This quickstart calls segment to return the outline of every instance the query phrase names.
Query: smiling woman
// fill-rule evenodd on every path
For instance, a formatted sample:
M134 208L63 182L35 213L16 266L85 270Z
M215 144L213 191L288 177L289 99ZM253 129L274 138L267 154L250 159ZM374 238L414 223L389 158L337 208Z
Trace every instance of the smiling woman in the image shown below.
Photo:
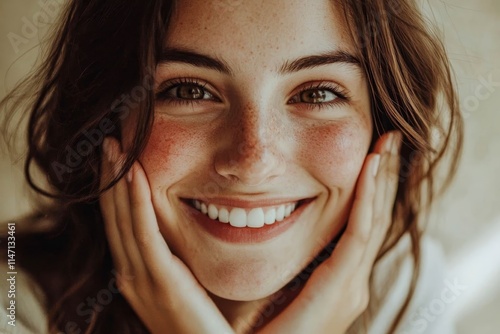
M446 153L452 158L446 167L451 180L461 147L462 125L447 59L441 43L430 32L413 1L230 1L160 1L136 2L72 0L65 9L44 66L17 89L35 97L29 116L26 179L36 191L54 200L24 222L34 227L48 220L53 224L48 231L19 236L19 260L45 293L49 326L39 332L132 333L382 333L423 329L412 316L422 299L412 302L416 286L424 295L432 265L426 254L435 246L422 239L423 214L439 189L434 181L437 167ZM48 176L48 188L33 179L30 166L34 163ZM96 296L98 303L84 304L89 296ZM19 95L16 90L3 104ZM413 259L409 271L404 260ZM448 108L437 108L440 100ZM399 283L408 288L395 290Z

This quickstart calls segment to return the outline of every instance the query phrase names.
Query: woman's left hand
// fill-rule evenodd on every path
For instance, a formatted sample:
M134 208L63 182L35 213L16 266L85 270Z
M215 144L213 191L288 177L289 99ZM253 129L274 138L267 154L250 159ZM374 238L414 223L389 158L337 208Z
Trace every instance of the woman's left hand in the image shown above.
M344 333L369 305L369 278L377 255L382 245L392 219L392 213L399 176L399 150L401 143L401 133L391 132L381 137L372 153L367 156L357 184L353 203L346 229L330 258L324 261L313 273L302 290L292 303L258 333L264 334L319 333Z

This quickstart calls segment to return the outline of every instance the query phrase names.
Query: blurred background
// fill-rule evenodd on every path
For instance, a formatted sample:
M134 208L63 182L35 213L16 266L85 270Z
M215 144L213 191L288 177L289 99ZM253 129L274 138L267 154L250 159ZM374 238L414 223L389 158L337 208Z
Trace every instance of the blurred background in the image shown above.
M455 316L457 333L491 334L500 332L500 275L500 88L500 0L479 0L473 1L459 0L421 1L428 18L441 30L455 72L465 124L465 141L463 157L456 179L449 190L436 205L431 215L429 233L441 243L447 257L449 279L467 287L446 310ZM55 19L62 0L0 0L0 99L35 65L40 56L38 46ZM22 174L22 159L12 160L2 150L0 157L0 221L11 219L30 210Z

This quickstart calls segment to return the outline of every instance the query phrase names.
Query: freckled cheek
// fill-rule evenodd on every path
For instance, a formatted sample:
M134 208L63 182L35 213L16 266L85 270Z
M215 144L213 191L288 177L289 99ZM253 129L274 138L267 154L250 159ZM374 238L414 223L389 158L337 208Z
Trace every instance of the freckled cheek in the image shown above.
M300 150L303 163L311 175L328 187L337 188L352 188L355 184L361 169L369 147L370 137L369 131L353 125L345 124L333 124L320 127L314 127L302 132L300 138Z
M152 187L157 186L156 190L166 187L183 178L188 172L191 167L194 168L197 164L197 160L200 156L200 149L202 140L191 130L176 126L168 122L160 120L155 120L152 130L150 138L140 159Z

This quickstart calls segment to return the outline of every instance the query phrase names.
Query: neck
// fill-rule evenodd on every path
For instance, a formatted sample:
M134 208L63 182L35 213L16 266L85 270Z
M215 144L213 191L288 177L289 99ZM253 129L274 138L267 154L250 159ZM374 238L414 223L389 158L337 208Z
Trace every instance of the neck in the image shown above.
M235 331L235 333L252 333L261 328L273 319L287 306L293 301L301 289L297 288L294 290L285 287L270 296L258 300L248 301L238 301L225 299L207 292L228 322Z
M325 247L311 263L287 285L272 295L262 299L251 301L238 301L225 299L207 292L235 332L239 334L245 334L254 333L276 317L295 299L302 289L308 278L315 268L330 256L340 238L345 230L346 226L344 226L336 238L332 240Z

